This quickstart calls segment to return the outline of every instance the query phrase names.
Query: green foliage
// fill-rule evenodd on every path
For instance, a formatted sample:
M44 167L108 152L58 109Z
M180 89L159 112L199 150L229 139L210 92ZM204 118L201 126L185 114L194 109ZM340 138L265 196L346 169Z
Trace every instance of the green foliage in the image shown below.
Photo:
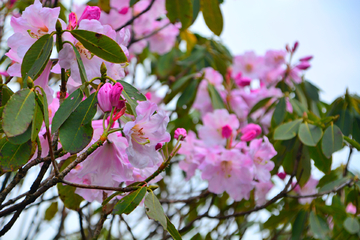
M167 16L169 18L170 22L175 23L175 22L180 20L180 21L182 25L182 29L186 29L187 28L192 24L193 16L193 10L192 1L190 0L166 0L166 4Z
M355 234L359 232L360 230L360 225L358 219L354 217L349 217L344 221L344 225L343 223L345 229L351 234Z
M135 117L136 115L136 106L138 105L137 101L145 101L146 99L146 97L142 94L139 92L140 91L128 83L122 80L117 81L120 82L124 88L122 94L126 100L128 105L131 107L131 110Z
M208 89L209 95L211 99L212 105L214 109L221 109L225 108L225 107L224 103L219 93L213 85L209 83L208 85Z
M0 172L14 171L16 170L26 163L34 152L34 147L30 140L22 144L13 144L5 138L1 138L3 139L0 139L0 164L1 170Z
M58 202L52 202L48 208L46 209L44 219L46 221L51 221L55 216L58 211Z
M342 149L343 145L343 136L341 130L335 125L331 124L331 126L330 126L325 130L322 142L322 150L324 154L327 158L330 158L334 152L338 151L338 150Z
M221 33L223 29L223 19L218 0L201 0L201 7L204 19L206 24L212 32L218 36L220 36Z
M302 233L305 227L305 224L308 217L308 213L306 211L302 210L300 210L296 217L295 221L292 227L292 233L291 240L298 240L302 239Z
M328 237L329 233L329 229L328 225L324 219L318 215L316 215L313 211L311 212L310 213L310 219L309 217L310 224L310 228L313 233L315 238L320 239L329 239Z
M164 229L167 229L167 218L161 205L159 201L155 195L151 190L146 196L145 199L145 203L144 201L146 213L148 217L157 221L162 225Z
M115 214L130 214L140 203L145 196L147 188L145 187L141 187L135 191L132 192L121 199L115 206L113 212Z
M298 120L288 122L280 125L280 126L275 129L274 135L274 139L277 140L286 140L291 139L295 137L299 129L300 125L303 120L301 119L296 119Z
M286 102L284 97L282 98L280 98L276 106L273 114L272 119L271 121L273 126L277 126L283 122L287 111L286 108Z
M307 145L308 146L316 146L316 145L321 138L323 133L321 128L320 128L317 126L305 122L305 123L300 124L299 131L299 138L303 144Z
M92 53L101 58L109 62L116 63L123 63L127 62L127 58L119 45L113 40L105 35L94 32L83 30L72 30L71 33L82 45Z

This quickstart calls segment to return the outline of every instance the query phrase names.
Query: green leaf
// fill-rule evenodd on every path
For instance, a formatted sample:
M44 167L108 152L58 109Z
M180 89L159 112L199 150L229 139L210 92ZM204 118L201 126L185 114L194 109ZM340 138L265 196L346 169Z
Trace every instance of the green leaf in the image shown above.
M209 83L208 85L208 89L209 95L211 99L212 105L214 109L224 109L225 107L224 103L219 93L213 85Z
M102 10L108 14L109 14L110 10L111 10L110 1L111 0L99 0L98 3L99 6L101 10Z
M338 151L338 150L342 149L343 145L343 136L341 130L335 125L331 124L325 131L323 136L322 143L322 150L324 154L327 158L330 158L334 152Z
M185 107L185 106L190 109L191 105L195 99L198 86L199 86L200 81L198 79L191 81L191 82L185 89L182 94L179 98L177 102L177 108L180 109Z
M360 225L357 219L357 218L352 217L348 217L348 219L347 217L343 224L345 229L346 229L349 233L354 234L358 233L360 230Z
M307 111L306 107L296 99L290 99L290 102L292 106L294 111L298 114L299 117L302 117L304 112L308 112Z
M358 116L354 117L353 124L352 133L352 137L358 142L360 142L360 117L356 117Z
M261 100L257 103L254 106L250 111L248 115L250 115L259 109L263 107L268 104L268 103L272 98L273 97L269 97L265 98Z
M180 234L173 224L171 222L168 217L166 217L167 221L167 229L166 229L170 234L173 238L175 240L182 240L182 238Z
M322 187L320 188L319 193L330 191L335 189L339 187L349 181L350 178L348 177L345 177L338 179L326 184Z
M73 44L72 46L75 53L76 59L78 65L80 77L83 84L87 82L88 81L84 65L83 64L83 60L82 62L81 56L79 52L75 46Z
M52 202L48 208L46 209L45 213L44 220L49 221L51 221L55 216L58 210L58 202Z
M3 111L3 120L2 124L5 134L9 137L17 136L25 132L28 128L33 118L35 107L35 96L34 92L26 88L27 89L22 89L14 94L10 99L6 105Z
M200 0L192 0L193 10L193 16L192 23L195 22L196 19L200 11Z
M32 127L32 125L29 125L28 129L23 133L19 135L12 137L8 137L8 140L12 143L18 145L22 144L26 142L30 139L31 139Z
M47 99L45 91L41 88L40 87L42 95L43 96L36 95L40 98L42 105L43 103L43 113L45 125L48 129L49 127L49 113Z
M352 131L353 119L352 115L349 110L345 109L342 110L342 111L338 113L340 116L338 120L334 123L341 129L341 131L345 137L350 135Z
M0 166L3 171L14 171L16 170L26 163L31 158L33 146L30 140L25 143L20 145L16 145L9 142L6 138L2 138L1 140L0 138Z
M223 19L218 0L201 0L201 6L204 19L206 24L212 32L218 36L220 36L221 33L223 29Z
M1 85L1 99L0 99L2 107L3 106L5 106L8 101L14 93L9 87L5 85Z
M272 122L277 126L282 123L285 117L287 111L286 110L286 102L284 97L282 98L280 98L279 101L276 106L272 117Z
M133 7L136 3L140 1L141 0L130 0L130 7Z
M83 30L72 30L71 33L82 45L92 53L101 58L109 62L116 63L123 63L127 62L127 58L119 45L113 40L105 35L94 32Z
M123 87L124 88L122 94L127 101L128 105L129 104L134 115L136 118L136 106L138 105L137 101L146 101L146 97L142 94L139 92L140 91L128 83L122 80L118 80L117 82L121 83L121 84Z
M148 188L144 187L142 187L132 192L126 196L121 199L115 206L113 212L113 214L130 214L140 203L144 197L147 191L145 190Z
M274 140L286 140L291 139L295 137L298 131L300 125L303 120L304 119L296 119L296 120L285 123L282 124L275 129L274 134Z
M296 218L292 227L292 233L291 240L298 240L302 239L302 233L304 229L306 220L307 220L307 212L303 210L300 210Z
M91 121L96 113L97 107L97 93L93 93L93 94L83 101L79 105L74 112L72 112L65 122L60 126L59 133L60 141L64 149L72 154L80 151L86 147L90 142L92 138L93 133L93 129L91 125Z
M26 87L26 82L28 75L34 82L38 78L45 68L48 63L52 51L53 45L53 35L47 34L39 38L29 49L26 53L23 59L21 66L21 74L23 81Z
M321 128L311 124L309 124L306 122L301 124L300 125L299 130L298 135L299 133L299 138L303 144L307 145L308 146L316 146L316 145L321 138L323 133L321 129Z
M79 208L81 203L84 199L82 197L75 193L76 188L72 186L66 185L61 184L63 183L59 183L57 184L57 188L59 195L59 197L64 204L66 208L71 209L77 211ZM60 170L61 171L67 167L70 163L74 161L77 157L78 156L74 155L69 157L69 158L65 160Z
M356 141L353 139L348 138L350 137L344 136L343 136L345 141L352 145L354 147L359 151L360 151L360 144Z
M317 147L308 147L311 159L315 160L314 161L315 166L321 171L326 174L330 172L331 168L332 160L331 155L330 158L328 158L324 155L322 150L321 149L320 145L315 146Z
M309 81L305 81L303 82L305 87L306 93L309 97L311 99L316 102L319 101L319 89L310 82Z
M175 23L176 21L180 20L182 26L182 30L187 28L191 25L193 17L193 10L192 1L190 0L166 0L166 4L167 16L169 19L171 23Z
M43 121L43 113L41 108L39 104L35 100L35 108L34 115L31 128L31 141L35 141L38 136L39 133L41 129Z
M299 166L296 173L296 177L301 188L302 187L308 182L311 174L311 164L309 152L307 145L302 147L302 152L299 164Z
M148 216L148 217L157 221L162 225L164 229L167 229L167 218L161 205L159 201L152 191L150 192L149 192L145 198L145 203L144 201L146 212L146 213Z
M183 66L190 66L195 64L199 61L205 57L206 52L206 48L201 46L199 47L195 47L190 56L180 61L178 61L178 65Z
M314 212L310 212L310 219L309 217L310 223L310 229L313 233L315 238L320 239L328 239L329 232L329 228L328 225L324 219L317 215L316 216Z
M81 102L83 98L83 93L81 89L78 89L72 93L69 97L67 97L56 112L53 118L52 123L51 130L53 135L56 131L57 131L70 115L79 105Z

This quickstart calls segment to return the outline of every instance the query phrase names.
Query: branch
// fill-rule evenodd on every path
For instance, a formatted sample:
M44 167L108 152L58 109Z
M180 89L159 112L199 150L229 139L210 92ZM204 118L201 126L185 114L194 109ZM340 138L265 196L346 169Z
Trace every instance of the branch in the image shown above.
M343 175L345 177L347 175L349 163L350 163L351 156L353 152L353 150L352 146L349 147L350 149L347 162L344 170Z
M127 192L131 192L138 189L140 187L134 186L136 187L127 187L123 188L119 187L108 187L104 186L92 185L81 184L70 182L65 180L61 180L61 182L67 185L73 186L79 188L91 189L106 190L112 191Z
M145 9L137 15L132 17L132 18L123 25L115 30L115 31L119 31L123 28L133 23L135 19L136 19L142 15L143 14L150 10L155 1L156 0L152 0L146 9Z
M142 40L150 37L154 35L164 29L171 24L170 22L168 23L162 27L156 30L149 34L138 39L135 39L131 40L127 47L129 48L132 44Z

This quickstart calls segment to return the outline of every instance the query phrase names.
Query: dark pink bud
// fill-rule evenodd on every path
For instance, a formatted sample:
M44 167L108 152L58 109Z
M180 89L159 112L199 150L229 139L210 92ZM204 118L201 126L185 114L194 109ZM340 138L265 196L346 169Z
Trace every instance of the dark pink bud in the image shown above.
M250 84L252 80L252 79L245 77L243 78L242 78L235 80L237 85L241 87L244 87L250 85Z
M76 13L72 12L69 15L69 23L67 27L68 30L72 30L76 28L77 24L77 17Z
M129 9L129 7L126 7L122 8L122 9L118 11L118 13L123 15L127 14L127 13Z
M156 151L162 148L163 144L161 143L157 143L155 147L155 149Z
M147 92L145 95L145 97L149 100L151 100L152 95L151 92Z
M256 139L257 134L256 136L256 131L252 130L250 131L249 131L242 135L240 139L242 140L240 141L250 141L254 139L255 137Z
M305 70L309 68L311 66L309 62L303 61L305 62L302 62L295 67L301 70Z
M285 47L287 52L291 52L291 50L288 44L287 43L286 47Z
M313 57L314 56L307 56L299 59L301 62L306 61L304 62L309 61L313 58Z
M232 134L232 128L228 125L226 125L222 127L222 131L221 134L222 132L222 137L225 138L230 138Z
M186 130L183 128L177 128L174 133L174 138L180 140L184 140L186 138L187 134ZM181 136L181 139L178 138Z
M92 19L99 20L100 18L101 11L99 7L95 6L86 6L86 7L84 11L78 21L79 24L81 20L85 19L92 20Z
M262 131L260 126L256 124L250 123L245 127L241 129L241 133L243 134L240 139L243 141L250 141L257 137L257 136L261 134L261 130Z
M112 87L110 91L110 102L112 106L113 107L117 107L119 103L121 94L123 90L123 86L118 82L113 86Z
M110 92L112 88L112 85L109 83L105 83L100 89L97 96L98 100L98 104L101 109L105 112L109 112L112 110L112 106L110 100Z
M293 49L292 47L292 52L295 52L297 50L299 43L297 40L294 44Z
M286 176L286 173L284 172L281 172L277 173L277 175L280 179L284 180Z

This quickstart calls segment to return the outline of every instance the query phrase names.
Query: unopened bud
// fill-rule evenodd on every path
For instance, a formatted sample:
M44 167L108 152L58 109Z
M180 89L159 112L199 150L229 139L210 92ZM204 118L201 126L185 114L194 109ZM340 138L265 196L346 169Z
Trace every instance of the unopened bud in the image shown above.
M287 43L286 47L285 47L287 52L291 52L289 45Z
M112 85L109 83L105 83L100 89L97 96L98 100L98 104L101 109L105 112L109 112L112 110L112 106L110 102L110 92L112 88Z
M232 133L232 128L228 125L226 125L222 127L222 129L221 133L223 138L230 138Z
M187 134L186 130L183 128L177 128L174 133L174 138L180 140L184 140L186 138ZM181 137L180 139L178 138Z
M110 93L110 102L112 106L113 107L117 107L119 103L121 94L123 90L123 86L118 82L113 86L112 87Z
M106 76L107 69L105 64L103 61L100 68L100 72L102 76Z
M302 62L295 67L299 69L301 70L305 70L309 68L311 66L309 62L304 61Z
M302 62L305 61L309 61L314 57L312 56L308 56L298 59Z
M155 149L156 151L162 148L163 144L161 143L157 143L155 147Z
M297 49L299 44L297 40L294 44L293 48L292 49L293 54Z
M72 12L69 15L69 23L67 28L68 30L72 30L76 28L77 24L77 17L76 13Z
M60 20L59 22L59 18L56 23L56 30L57 32L61 32L62 30L62 26Z
M86 6L86 7L83 12L80 18L79 18L78 22L79 24L81 20L85 19L92 20L92 19L99 20L100 18L101 11L99 7L95 6Z
M27 80L27 84L28 88L32 89L33 87L34 89L34 83L32 79L28 76Z

